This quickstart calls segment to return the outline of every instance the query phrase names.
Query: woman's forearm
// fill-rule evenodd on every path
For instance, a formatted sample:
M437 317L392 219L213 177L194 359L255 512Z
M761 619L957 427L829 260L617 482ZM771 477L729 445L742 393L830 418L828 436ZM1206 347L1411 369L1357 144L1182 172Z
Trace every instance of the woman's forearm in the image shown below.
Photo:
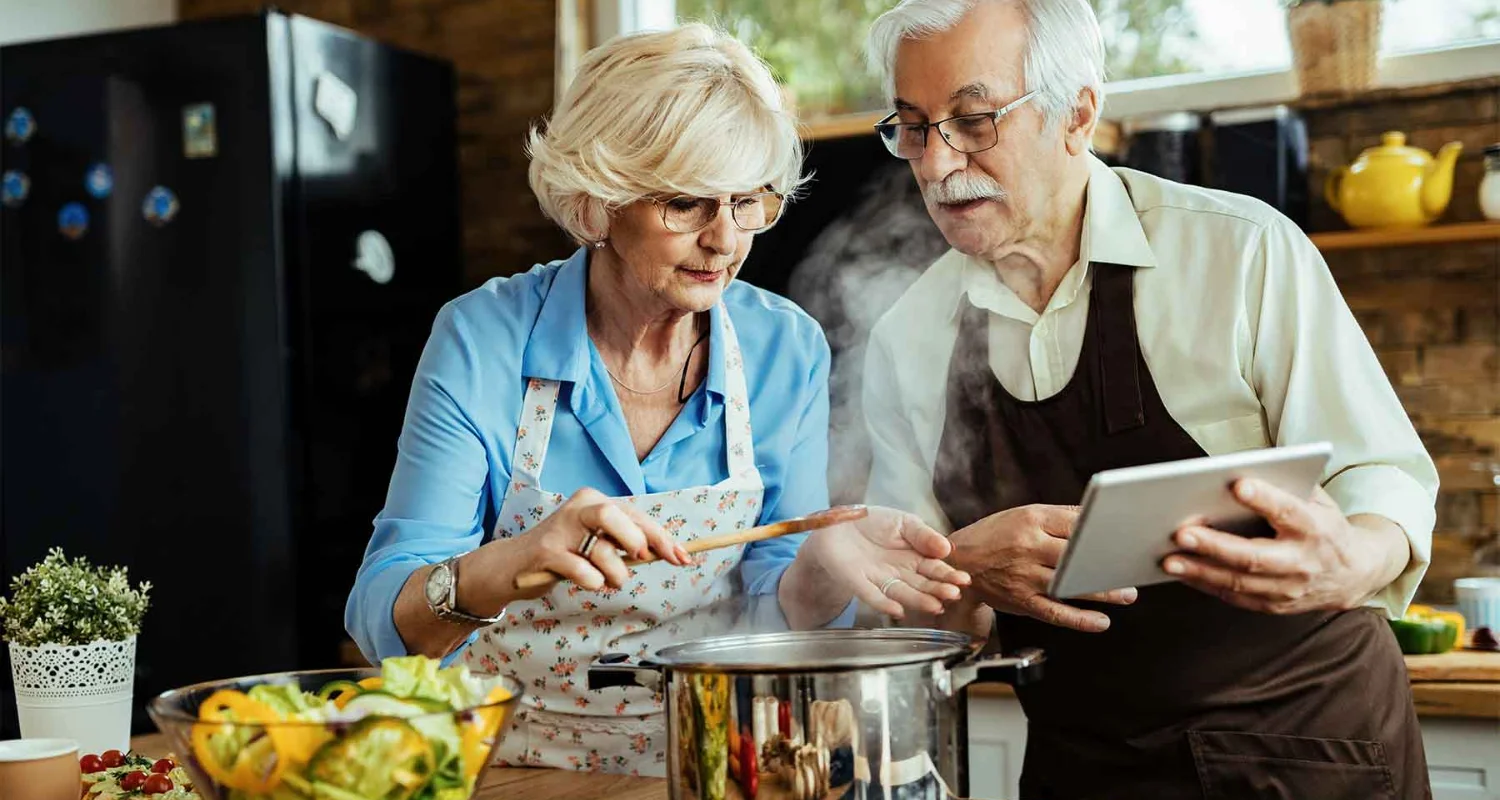
M437 617L428 604L425 592L426 579L434 567L427 566L414 571L402 587L393 610L393 621L409 653L418 653L436 658L446 656L460 646L481 625L445 620ZM512 571L499 568L505 557L498 553L507 543L500 541L490 543L479 549L459 557L457 565L457 585L454 599L458 610L477 616L490 617L516 598L508 579Z
M854 598L853 591L845 587L810 557L799 553L780 578L777 594L782 611L791 628L795 630L815 628L826 624L838 616Z

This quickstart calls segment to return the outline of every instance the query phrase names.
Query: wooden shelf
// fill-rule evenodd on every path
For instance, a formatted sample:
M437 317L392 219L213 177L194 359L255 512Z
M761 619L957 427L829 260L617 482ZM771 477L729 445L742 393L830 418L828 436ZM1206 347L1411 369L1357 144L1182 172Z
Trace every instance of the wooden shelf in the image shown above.
M1500 241L1500 222L1489 221L1438 225L1418 228L1358 230L1311 234L1310 239L1323 252L1354 249L1396 247L1491 240Z
M883 118L883 113L856 113L810 119L802 128L803 141L813 141L844 138L865 135L873 136L875 132L873 126Z

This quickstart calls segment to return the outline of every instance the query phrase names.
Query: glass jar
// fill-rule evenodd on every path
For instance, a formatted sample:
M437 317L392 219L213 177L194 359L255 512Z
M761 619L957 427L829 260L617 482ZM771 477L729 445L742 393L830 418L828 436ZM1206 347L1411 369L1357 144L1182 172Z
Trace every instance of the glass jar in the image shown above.
M1479 194L1480 205L1483 215L1489 220L1500 220L1500 143L1486 148L1484 152L1486 173L1480 185Z

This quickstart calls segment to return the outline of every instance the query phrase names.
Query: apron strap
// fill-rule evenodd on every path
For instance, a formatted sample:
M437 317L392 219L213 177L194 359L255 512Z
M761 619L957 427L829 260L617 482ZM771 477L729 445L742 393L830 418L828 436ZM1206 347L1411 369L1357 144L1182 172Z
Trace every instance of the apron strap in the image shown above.
M730 480L738 479L752 482L757 486L761 485L761 479L754 462L754 446L743 357L734 328L727 309L720 305L719 318L722 322L725 350L726 392L724 413L728 475Z
M1107 434L1114 434L1144 426L1145 420L1138 367L1139 353L1134 307L1133 281L1135 270L1128 266L1093 261L1090 266L1094 273L1091 308L1096 317L1099 345L1100 389L1103 402Z
M511 465L513 483L518 482L532 486L540 487L540 479L549 447L561 385L559 381L528 378Z

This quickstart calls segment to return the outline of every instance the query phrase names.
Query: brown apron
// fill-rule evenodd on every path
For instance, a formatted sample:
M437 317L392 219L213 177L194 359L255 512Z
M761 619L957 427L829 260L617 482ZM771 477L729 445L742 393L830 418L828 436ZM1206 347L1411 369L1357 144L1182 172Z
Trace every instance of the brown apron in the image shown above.
M1106 611L1112 626L1103 634L1078 633L1019 616L997 614L998 635L1006 650L1036 645L1048 654L1045 679L1017 691L1030 725L1020 792L1023 799L1068 798L1361 800L1430 798L1425 758L1404 662L1383 616L1373 609L1280 616L1245 611L1178 583L1142 588L1134 606L1076 605ZM1205 456L1205 452L1167 413L1136 341L1132 267L1094 262L1091 306L1078 366L1068 385L1055 396L1034 402L1019 401L1003 389L989 367L986 313L966 303L949 376L947 417L934 478L935 493L955 529L1003 509L1031 503L1078 504L1090 476L1099 470Z

